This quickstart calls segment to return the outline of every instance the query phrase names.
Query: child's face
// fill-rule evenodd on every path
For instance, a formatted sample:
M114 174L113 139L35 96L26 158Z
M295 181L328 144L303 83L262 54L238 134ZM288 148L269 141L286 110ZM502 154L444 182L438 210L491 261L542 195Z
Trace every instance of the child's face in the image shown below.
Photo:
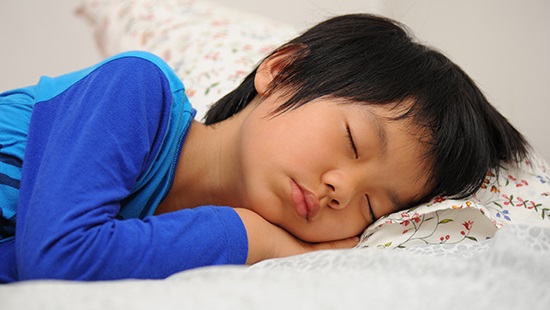
M241 141L242 163L244 169L243 204L271 222L280 226L299 238L311 242L317 242L340 239L358 235L377 218L391 213L424 196L430 190L427 186L426 164L421 160L425 148L410 131L415 129L408 120L390 121L378 116L395 116L385 108L343 103L330 97L317 99L297 109L275 116L269 114L282 103L281 98L270 96L260 104L252 108L243 124ZM353 146L348 136L348 128L351 135Z

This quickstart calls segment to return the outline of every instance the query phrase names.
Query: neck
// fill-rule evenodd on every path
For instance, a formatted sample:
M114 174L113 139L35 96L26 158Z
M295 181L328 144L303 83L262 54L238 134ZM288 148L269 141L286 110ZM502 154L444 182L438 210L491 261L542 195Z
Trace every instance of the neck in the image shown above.
M236 116L222 122L208 126L196 121L192 123L184 144L177 167L172 188L165 199L158 207L156 213L163 213L205 205L219 205L237 207L242 205L239 186L241 178L237 151L239 120Z

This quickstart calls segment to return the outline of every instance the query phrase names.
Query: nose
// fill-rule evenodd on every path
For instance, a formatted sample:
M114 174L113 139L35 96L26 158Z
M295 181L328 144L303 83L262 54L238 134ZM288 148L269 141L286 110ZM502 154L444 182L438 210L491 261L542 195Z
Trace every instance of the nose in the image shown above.
M346 207L352 200L354 196L355 186L354 186L350 176L345 176L342 172L336 171L331 171L323 174L323 182L326 186L327 190L327 195L330 199L328 203L329 207L336 209L341 209Z

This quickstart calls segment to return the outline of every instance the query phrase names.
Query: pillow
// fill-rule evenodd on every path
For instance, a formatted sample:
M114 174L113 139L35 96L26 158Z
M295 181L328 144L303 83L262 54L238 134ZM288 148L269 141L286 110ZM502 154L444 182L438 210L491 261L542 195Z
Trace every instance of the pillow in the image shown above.
M361 239L359 247L402 248L420 245L439 244L456 245L482 241L493 237L497 229L502 227L509 223L523 223L531 225L550 225L550 178L547 162L533 152L528 160L524 161L519 167L502 166L498 174L489 173L480 189L472 196L467 199L455 200L442 197L437 197L426 203L401 212L397 212L382 218L366 229Z
M211 104L228 92L234 89L255 65L272 50L295 35L295 30L287 25L204 1L195 0L86 0L80 6L78 12L89 20L93 28L100 51L106 56L132 49L146 50L157 54L170 64L186 85L188 95L200 118ZM474 244L493 237L497 229L509 223L525 222L546 225L550 224L550 179L545 161L533 153L532 159L523 163L518 169L503 167L498 175L489 174L480 190L469 199L455 200L437 197L428 203L384 217L366 229L358 247L397 248L408 248L430 244L462 245Z
M163 58L175 71L185 84L187 94L192 104L197 111L197 119L201 119L211 105L238 85L257 63L271 51L294 36L296 32L293 27L258 16L230 9L208 1L182 0L87 0L82 2L76 12L87 19L93 27L97 44L103 56L108 56L129 50L142 50L151 52Z

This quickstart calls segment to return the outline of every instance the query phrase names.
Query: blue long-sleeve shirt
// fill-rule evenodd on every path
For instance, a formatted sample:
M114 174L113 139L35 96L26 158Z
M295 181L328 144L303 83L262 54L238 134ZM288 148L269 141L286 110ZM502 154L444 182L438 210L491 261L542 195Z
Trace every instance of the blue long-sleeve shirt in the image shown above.
M244 263L248 253L246 231L236 212L232 208L208 206L152 216L156 207L169 191L186 134L195 114L185 95L183 85L172 70L159 58L145 52L131 52L112 57L93 67L56 78L43 77L37 85L0 94L0 114L4 110L19 118L17 122L0 120L0 146L0 198L2 213L0 242L0 282L46 278L58 278L87 280L133 278L162 278L186 269L207 265ZM15 236L9 236L15 224Z

